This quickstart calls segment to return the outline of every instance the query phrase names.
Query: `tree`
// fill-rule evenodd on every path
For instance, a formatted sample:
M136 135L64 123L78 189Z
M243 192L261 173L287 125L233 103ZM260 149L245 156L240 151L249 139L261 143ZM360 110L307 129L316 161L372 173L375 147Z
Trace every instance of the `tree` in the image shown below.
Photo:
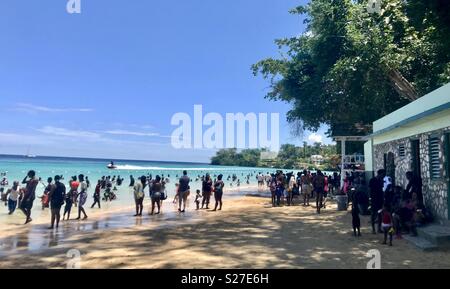
M331 135L339 127L360 128L365 133L369 133L373 121L387 114L450 81L450 45L448 37L450 16L437 10L449 11L450 1L432 0L432 4L424 4L418 0L383 0L382 10L380 14L369 14L367 10L367 0L312 0L307 6L299 6L290 12L306 16L307 31L298 37L276 40L276 44L285 52L283 58L262 60L251 67L255 75L260 74L271 82L271 89L266 97L271 100L279 100L291 103L292 107L287 116L288 122L300 124L302 128L315 131L323 124L329 125Z

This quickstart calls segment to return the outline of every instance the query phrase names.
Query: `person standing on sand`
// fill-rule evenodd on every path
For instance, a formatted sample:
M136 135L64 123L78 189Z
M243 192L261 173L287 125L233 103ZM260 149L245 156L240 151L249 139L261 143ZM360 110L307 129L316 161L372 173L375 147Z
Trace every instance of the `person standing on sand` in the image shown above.
M95 208L94 207L97 203L98 205L99 210L101 207L100 203L101 195L101 180L98 180L98 182L95 188L94 195L93 194L94 202L91 207L91 208Z
M287 200L287 205L289 206L293 205L292 200L293 202L294 189L296 185L295 175L291 175L289 179L288 188L287 193L288 191Z
M220 205L218 210L220 210L222 209L222 205L223 189L225 185L223 181L222 182L223 175L221 174L217 177L217 181L214 184L214 190L215 204L215 208L212 210L216 212L218 205Z
M70 187L71 188L72 204L76 205L75 206L75 207L77 206L78 190L80 184L77 180L77 177L75 176L73 176L71 181L69 181Z
M49 207L49 196L50 192L54 189L53 178L49 177L47 180L47 186L46 184L42 197L41 195L42 210Z
M328 196L329 188L329 178L325 173L324 175L324 182L323 199L323 205L322 205L324 209L326 209L326 205Z
M311 192L311 177L309 173L305 170L304 169L303 174L301 177L301 189L304 199L304 206L309 206L309 200Z
M285 190L285 186L284 181L285 183L285 177L282 171L279 171L277 176L276 177L276 206L281 206L281 198Z
M49 194L50 205L51 211L51 225L48 229L53 229L54 227L55 221L56 219L56 228L58 228L59 227L61 206L63 205L66 192L66 188L64 184L60 182L60 176L55 176L55 183L51 190Z
M36 174L34 170L30 170L25 178L23 179L22 184L26 184L26 185L20 208L24 213L26 215L26 219L25 224L26 224L32 221L31 216L31 210L33 206L33 203L35 199L35 194L36 188L39 182L40 181L36 178Z
M190 192L190 186L189 188L190 179L187 175L187 170L183 171L183 175L179 180L179 206L178 211L184 213L185 211L187 199ZM181 209L181 208L183 204L183 209Z
M383 169L377 170L377 176L372 178L369 182L370 193L371 205L371 215L372 233L376 235L375 224L378 219L378 233L384 233L381 229L381 219L379 215L378 211L382 209L384 199L383 188L384 182L383 180L387 172Z
M361 236L360 229L360 227L361 223L359 214L360 214L359 206L357 201L353 201L352 204L352 211L351 209L352 221L353 233L355 237L357 236Z
M161 177L158 175L157 175L154 180L150 189L151 207L151 211L150 215L152 215L154 214L155 204L157 205L158 210L156 214L159 214L160 212L160 202L162 187L161 181Z
M272 203L272 207L275 207L276 205L276 177L274 176L272 176L272 178L269 184L269 188L271 193Z
M71 188L68 193L65 196L65 204L63 218L63 222L65 219L66 213L67 215L67 220L71 219L70 218L71 209L73 204L73 191Z
M201 196L200 190L196 190L196 194L195 201L194 201L196 205L196 210L199 210L200 209L199 204L200 206L200 199L202 199L202 194Z
M206 209L209 209L210 198L212 193L212 188L213 184L211 178L209 174L206 174L206 176L202 183L202 193L203 197L201 209L203 209L205 204L206 204Z
M313 183L314 190L316 194L316 209L318 214L320 214L320 209L322 208L323 204L323 198L325 182L325 178L321 170L318 170L317 173L316 177L314 178Z
M144 175L139 178L140 181L136 182L133 188L136 208L136 212L135 217L140 216L142 216L143 204L144 197L145 195L144 190L146 186L147 179Z
M81 212L84 215L83 220L87 219L88 217L83 207L87 199L87 185L84 179L84 175L80 174L78 178L79 179L80 187L79 199L78 208L78 217L75 219L78 220L81 218Z

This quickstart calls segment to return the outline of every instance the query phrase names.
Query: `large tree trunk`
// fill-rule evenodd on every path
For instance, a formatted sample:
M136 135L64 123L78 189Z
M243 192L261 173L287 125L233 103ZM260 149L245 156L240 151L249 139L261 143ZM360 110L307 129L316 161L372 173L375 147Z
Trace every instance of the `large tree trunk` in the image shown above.
M396 69L391 69L388 74L388 76L395 90L399 93L400 97L401 97L411 102L416 100L420 97L419 96L413 85L407 80L403 77L401 73Z

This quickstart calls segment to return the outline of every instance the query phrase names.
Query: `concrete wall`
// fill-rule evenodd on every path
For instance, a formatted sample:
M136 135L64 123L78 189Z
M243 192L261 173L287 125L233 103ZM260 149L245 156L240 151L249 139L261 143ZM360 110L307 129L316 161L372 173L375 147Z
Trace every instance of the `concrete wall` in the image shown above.
M420 156L421 174L423 185L423 192L425 205L430 208L436 217L444 220L448 220L448 181L450 176L446 175L444 165L446 161L444 153L444 141L445 133L450 133L450 126L439 130L430 131L422 134L418 134L381 143L377 143L373 145L373 171L384 168L384 155L390 152L394 153L395 173L395 178L396 184L406 188L407 181L405 176L406 172L412 169L412 155L411 140L415 139L419 139L420 143ZM428 143L430 135L438 135L441 140L441 147L440 162L443 175L442 179L431 179L429 168L429 148ZM405 145L405 156L400 158L399 151L399 145Z

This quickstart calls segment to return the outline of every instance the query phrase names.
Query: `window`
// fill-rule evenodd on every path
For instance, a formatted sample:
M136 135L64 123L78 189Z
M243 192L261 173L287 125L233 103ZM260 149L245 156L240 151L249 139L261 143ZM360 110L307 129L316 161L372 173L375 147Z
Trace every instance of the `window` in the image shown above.
M440 159L439 155L440 151L440 141L439 137L430 137L429 140L429 149L430 171L430 175L431 179L435 179L440 178L442 177L441 172L440 163Z
M405 145L400 145L399 148L399 157L405 157L406 153Z

